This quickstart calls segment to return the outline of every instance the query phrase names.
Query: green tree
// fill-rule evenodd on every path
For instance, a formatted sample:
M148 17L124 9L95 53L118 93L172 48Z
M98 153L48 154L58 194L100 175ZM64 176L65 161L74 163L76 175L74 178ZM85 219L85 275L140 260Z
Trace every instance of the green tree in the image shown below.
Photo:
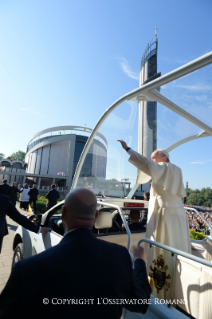
M201 206L210 207L212 202L212 189L208 188L204 188L200 190L196 189L196 190L187 189L186 192L186 203L190 205L194 205Z
M22 151L19 150L19 151L13 153L9 156L6 158L12 161L16 160L19 161L24 162L25 157L26 153Z
M201 192L204 190L203 195L204 196L206 200L211 200L212 202L212 189L210 189L209 187L205 189L202 189Z
M186 191L186 197L188 197L189 196L191 192L194 192L189 188L187 188Z

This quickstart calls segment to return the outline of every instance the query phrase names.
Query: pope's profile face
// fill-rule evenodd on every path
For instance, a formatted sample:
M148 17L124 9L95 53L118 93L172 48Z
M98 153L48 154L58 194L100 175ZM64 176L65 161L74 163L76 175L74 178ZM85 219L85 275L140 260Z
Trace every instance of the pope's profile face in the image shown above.
M157 150L153 152L151 156L151 160L156 163L162 162L166 162L167 160L166 156L161 152Z

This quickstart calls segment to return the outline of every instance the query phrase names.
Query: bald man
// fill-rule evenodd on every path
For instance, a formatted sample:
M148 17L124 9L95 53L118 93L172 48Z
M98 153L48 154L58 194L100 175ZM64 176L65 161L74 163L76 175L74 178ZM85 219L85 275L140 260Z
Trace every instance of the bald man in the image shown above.
M118 140L130 156L129 161L131 163L139 169L137 180L137 184L146 184L151 178L152 180L148 213L147 228L146 237L158 242L186 252L191 254L191 246L188 223L182 201L182 197L186 196L182 178L182 173L180 168L170 162L168 152L165 150L155 150L152 154L150 159L146 158L133 150L122 140ZM148 268L152 261L152 257L149 253L148 258Z
M121 317L124 299L129 300L137 300L126 306L127 310L145 313L147 309L150 296L150 287L148 283L145 264L143 260L145 256L143 248L134 248L135 267L133 272L130 256L126 248L96 238L91 230L98 215L96 197L90 190L78 188L72 191L67 195L62 211L62 220L65 230L65 235L60 243L42 253L17 263L5 288L0 297L0 318L10 318L15 314L16 318L68 318L117 319Z

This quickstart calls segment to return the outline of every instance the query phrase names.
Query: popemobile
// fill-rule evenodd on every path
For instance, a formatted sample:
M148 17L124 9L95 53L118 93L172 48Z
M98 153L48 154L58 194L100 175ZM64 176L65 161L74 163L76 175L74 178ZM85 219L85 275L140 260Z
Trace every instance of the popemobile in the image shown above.
M212 109L209 104L202 105L200 101L196 101L196 106L191 109L191 101L188 97L189 93L184 81L188 81L192 84L205 80L205 69L209 67L212 74L212 52L211 52L165 75L152 78L148 81L141 81L140 87L121 97L106 110L93 129L81 155L72 183L71 190L80 187L86 187L96 194L100 214L95 223L93 231L100 239L126 246L130 254L133 245L145 245L147 256L154 256L147 268L148 279L152 289L151 299L146 301L149 305L148 312L144 315L123 310L122 319L151 318L170 318L174 319L187 318L212 319L212 231L211 226L207 220L203 221L208 225L209 233L204 240L191 240L191 254L180 250L146 238L146 230L129 230L127 221L131 212L136 210L142 217L147 215L149 202L141 199L141 186L135 183L138 170L128 162L129 155L121 149L117 141L120 138L126 141L127 145L134 150L148 157L153 148L163 149L170 153L171 159L171 151L177 147L193 140L212 136ZM40 234L35 234L19 226L15 234L13 245L14 252L13 265L20 260L39 253L59 243L63 237L64 231L61 220L61 211L63 201L42 215L31 215L29 218L40 225L52 228L52 232L44 235ZM98 157L99 165L91 165L88 172L83 164L89 156L93 158L93 164ZM143 71L154 68L154 58L149 65L145 60ZM149 183L142 185L142 192L149 190ZM151 113L155 116L156 121L150 122ZM104 147L96 147L98 140ZM198 210L189 208L202 217ZM178 87L185 91L179 95ZM147 58L154 56L151 50ZM172 239L177 242L181 238L177 237ZM99 138L100 134L104 136L104 140ZM158 104L156 113L155 102ZM142 122L146 118L146 125ZM177 103L173 102L170 98L174 99ZM101 153L101 149L107 150ZM161 93L167 92L166 96Z

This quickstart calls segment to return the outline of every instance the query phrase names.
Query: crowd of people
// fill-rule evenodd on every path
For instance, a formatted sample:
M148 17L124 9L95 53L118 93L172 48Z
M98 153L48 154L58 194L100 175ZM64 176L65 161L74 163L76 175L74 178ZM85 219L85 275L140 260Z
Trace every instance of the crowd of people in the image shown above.
M189 225L189 228L195 231L199 232L203 232L207 235L210 234L210 230L208 225L204 221L195 211L196 210L190 210L190 209L186 211L186 213ZM197 210L204 219L212 226L212 208L205 207L201 206L189 205L185 205L185 207L193 208Z
M20 197L19 200L20 204L20 208L26 211L28 211L29 205L34 207L33 208L34 213L38 212L37 211L37 207L36 203L38 198L39 192L35 183L30 188L28 184L26 182L20 190L17 186L15 182L12 183L12 186L8 185L6 180L5 178L0 186L0 194L4 195L9 197L13 205L16 206L17 198L17 194L20 193ZM56 189L56 187L54 183L52 186L51 184L51 189L47 194L45 197L49 200L48 201L46 205L46 210L48 210L54 206L56 205L57 201L60 197L59 193Z
M33 204L34 212L36 212L36 203L39 192L38 191L35 184L32 185L32 188L29 187L27 183L24 184L22 190L17 187L15 182L12 183L12 186L8 185L6 180L5 178L0 186L0 194L4 195L9 197L13 205L16 206L17 198L17 194L20 193L20 200L19 198L20 204L20 208L25 209L23 210L28 210L28 206Z
M25 209L23 210L28 210L29 205L31 206L32 202L33 203L33 207L35 212L36 212L36 203L38 194L38 190L36 189L36 185L33 185L31 189L30 188L28 185L29 184L24 184L22 189L20 191L20 208Z

